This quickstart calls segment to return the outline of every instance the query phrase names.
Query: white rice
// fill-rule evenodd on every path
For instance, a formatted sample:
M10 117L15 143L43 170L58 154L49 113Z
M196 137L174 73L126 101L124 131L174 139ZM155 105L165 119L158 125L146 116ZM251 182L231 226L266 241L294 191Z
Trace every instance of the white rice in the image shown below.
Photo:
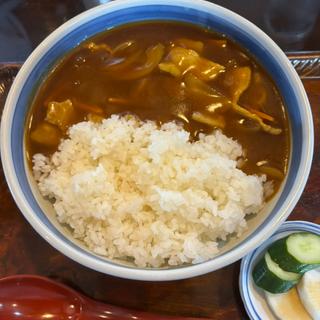
M112 259L123 258L133 260L138 267L157 267L165 265L179 265L185 263L197 263L210 259L219 253L218 242L233 233L240 235L246 228L245 215L259 212L264 203L263 188L265 176L247 175L236 167L243 153L241 145L217 131L209 135L200 134L198 142L190 142L188 132L174 122L166 123L159 128L153 121L141 122L136 119L113 116L100 123L84 122L74 125L69 129L68 138L62 141L57 152L50 157L39 154L33 155L34 175L43 196L53 200L53 205L59 222L70 227L74 237L80 240L95 253Z

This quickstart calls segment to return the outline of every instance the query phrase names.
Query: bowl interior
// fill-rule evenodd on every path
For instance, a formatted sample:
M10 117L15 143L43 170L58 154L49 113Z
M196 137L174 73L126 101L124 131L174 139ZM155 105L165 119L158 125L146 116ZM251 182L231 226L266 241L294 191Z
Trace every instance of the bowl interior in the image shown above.
M286 218L301 192L309 171L312 151L312 121L308 104L302 85L290 64L280 49L260 30L244 19L229 11L218 6L201 1L195 3L191 0L181 0L171 4L166 1L137 1L114 2L91 10L73 19L58 29L40 45L25 63L14 84L7 101L5 118L8 123L4 130L8 134L9 159L3 159L4 163L10 162L6 171L14 171L6 175L13 194L22 212L40 234L61 251L71 250L74 259L100 271L105 272L105 259L89 252L80 244L71 239L70 234L57 223L51 206L42 198L38 192L27 164L24 143L24 128L29 106L38 86L45 78L48 72L63 55L87 38L105 30L130 22L153 20L166 20L188 22L225 34L250 52L270 74L282 95L290 121L291 153L288 174L279 191L258 216L248 221L249 227L247 232L237 239L233 238L225 245L220 256L204 264L213 270L241 258L254 244L271 234L274 227ZM99 268L95 265L97 261L101 263ZM7 110L15 106L12 113ZM268 231L262 232L268 225ZM109 261L111 266L116 261ZM245 241L248 246L242 246ZM232 254L236 249L238 254Z

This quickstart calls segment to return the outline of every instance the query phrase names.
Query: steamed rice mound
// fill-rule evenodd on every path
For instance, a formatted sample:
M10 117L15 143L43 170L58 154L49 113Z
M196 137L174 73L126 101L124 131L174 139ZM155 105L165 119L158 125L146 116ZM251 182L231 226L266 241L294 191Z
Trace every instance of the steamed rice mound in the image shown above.
M80 240L93 252L111 259L122 258L131 260L139 267L157 267L165 265L179 265L185 263L198 263L209 259L218 254L218 241L234 233L239 236L246 228L245 215L259 212L263 205L265 176L247 175L237 167L243 153L241 146L235 141L216 131L208 135L200 134L198 141L190 142L189 133L176 123L170 122L158 127L153 121L142 122L134 118L113 116L99 124L91 122L82 122L70 127L67 138L61 142L58 150L50 158L40 154L33 155L34 175L43 196L51 199L59 222L71 228L74 237Z

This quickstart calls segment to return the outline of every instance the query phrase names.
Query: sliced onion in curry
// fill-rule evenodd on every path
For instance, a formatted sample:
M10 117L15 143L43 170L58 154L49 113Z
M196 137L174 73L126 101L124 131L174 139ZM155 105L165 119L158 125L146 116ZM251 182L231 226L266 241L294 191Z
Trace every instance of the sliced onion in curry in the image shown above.
M173 47L170 51L166 58L164 62L159 65L160 70L167 72L169 72L174 76L181 76L186 74L190 72L205 81L209 81L217 77L217 75L225 70L223 66L210 60L200 56L197 52L191 49L187 49L182 47ZM175 69L171 68L173 64L177 68ZM170 72L170 70L174 70L174 72ZM178 73L176 70L179 70L179 75Z
M193 114L192 112L192 119L195 121L214 127L222 129L225 127L225 121L224 117L220 115L212 116L208 116L202 113L198 112L194 112Z
M124 72L117 74L114 75L115 78L119 80L133 80L141 78L146 76L149 74L157 67L161 60L164 54L164 51L165 47L161 44L160 43L156 45L148 48L145 53L146 57L145 63L142 65L135 68L131 70L130 68L126 69Z
M191 49L199 53L202 53L204 46L203 42L190 39L186 38L180 38L173 41L174 46L175 45L177 45L184 48Z
M240 97L245 90L247 90L250 84L251 78L251 69L248 67L237 67L232 69L225 72L224 77L224 84L228 89L229 93L229 97L233 103L238 103Z
M143 49L139 49L137 50L127 57L111 57L104 65L102 69L104 71L105 71L112 74L110 75L117 75L117 72L121 72L125 69L134 64L139 60L143 52Z
M266 165L263 165L259 167L259 170L263 173L267 175L272 178L276 179L281 180L284 178L284 173L278 169L277 168Z

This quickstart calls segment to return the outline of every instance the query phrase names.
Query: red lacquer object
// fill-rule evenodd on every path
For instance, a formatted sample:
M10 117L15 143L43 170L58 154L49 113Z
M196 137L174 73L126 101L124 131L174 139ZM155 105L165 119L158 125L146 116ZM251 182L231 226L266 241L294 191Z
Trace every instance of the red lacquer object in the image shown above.
M114 306L95 301L58 282L43 277L31 275L18 275L7 277L0 279L0 319L3 320L28 320L91 320L102 319L115 320L121 319L140 320L188 320L195 320L201 318L190 318L159 315L146 312L142 312Z

